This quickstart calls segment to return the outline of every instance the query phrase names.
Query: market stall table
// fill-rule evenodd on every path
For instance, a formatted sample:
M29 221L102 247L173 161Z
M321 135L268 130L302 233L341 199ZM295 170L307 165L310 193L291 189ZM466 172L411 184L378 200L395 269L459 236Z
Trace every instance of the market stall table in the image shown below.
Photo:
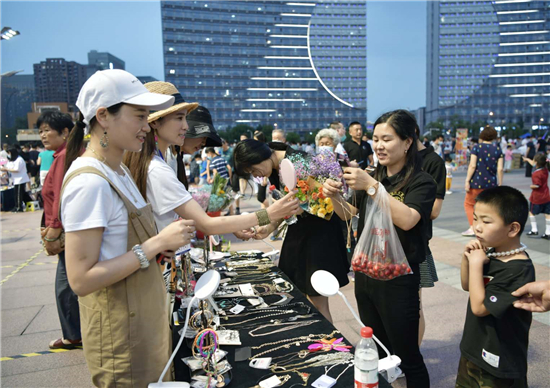
M281 387L300 386L310 386L319 377L324 374L326 368L322 366L305 368L304 361L323 354L336 354L334 350L327 352L318 352L301 360L296 353L301 350L305 350L324 334L329 340L343 337L332 324L324 318L297 288L293 286L293 290L289 292L288 303L275 306L277 313L264 310L257 314L243 315L255 310L247 309L241 313L242 317L228 313L231 318L225 320L221 316L220 325L226 329L239 330L241 345L222 345L220 348L228 352L227 359L232 367L231 373L232 377L231 386L240 388L253 387L273 374L270 369L256 369L250 366L250 358L262 357L273 357L273 363L284 361L289 371L293 365L298 365L296 372L281 370L276 372L278 376L291 375L292 377ZM189 368L182 362L182 358L191 356L190 346L192 338L180 350L174 361L175 381L190 381ZM335 386L346 387L354 387L354 368L342 363L331 369L328 375L333 378L340 376ZM233 269L239 274L231 278L231 284L241 283L266 284L265 280L258 282L250 281L250 276L241 276L244 267ZM235 353L246 347L250 347L251 357L243 361L235 361ZM276 267L270 267L269 272L278 272L277 277L292 285L289 278ZM280 295L267 295L262 297L269 305L282 299ZM173 344L179 341L179 332L183 327L183 322L178 326L173 326ZM277 319L288 321L286 325L261 328ZM235 298L225 297L215 299L221 307ZM392 386L379 374L379 387L384 388ZM297 338L310 335L317 335L314 339L306 342ZM240 305L250 307L246 297L240 297ZM287 319L301 314L307 317L291 321ZM311 374L304 385L304 375L299 376L297 372ZM252 330L243 328L251 324L257 325ZM285 315L282 311L290 309L294 311ZM279 331L269 335L261 335L272 331ZM180 307L177 300L174 312ZM343 340L342 345L352 345ZM255 258L261 258L261 254L257 254ZM222 278L227 278L222 271ZM261 285L256 288L262 291ZM278 348L272 352L268 350Z

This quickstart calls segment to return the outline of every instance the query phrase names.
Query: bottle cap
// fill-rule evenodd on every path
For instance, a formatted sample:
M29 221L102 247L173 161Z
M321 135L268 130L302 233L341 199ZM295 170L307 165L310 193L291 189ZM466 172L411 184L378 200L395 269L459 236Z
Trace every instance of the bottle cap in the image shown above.
M361 330L361 337L364 338L372 338L373 334L373 332L372 328L368 327L363 327Z
M269 187L270 191L274 191L276 189L275 185L272 185Z

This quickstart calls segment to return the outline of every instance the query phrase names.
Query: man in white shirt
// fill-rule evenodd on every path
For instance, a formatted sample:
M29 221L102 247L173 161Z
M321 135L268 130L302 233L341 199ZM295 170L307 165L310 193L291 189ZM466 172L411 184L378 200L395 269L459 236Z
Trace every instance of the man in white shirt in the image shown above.
M338 145L337 145L334 152L345 157L346 158L348 158L348 155L344 148L342 144L346 141L346 131L344 126L341 122L337 121L335 121L330 124L330 128L335 129L340 137L340 141Z

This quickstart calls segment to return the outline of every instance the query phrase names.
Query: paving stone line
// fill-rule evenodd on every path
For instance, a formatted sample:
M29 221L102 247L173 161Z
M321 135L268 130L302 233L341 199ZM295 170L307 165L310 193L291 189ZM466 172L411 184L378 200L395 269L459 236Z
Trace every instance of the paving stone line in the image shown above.
M45 250L42 247L37 253L30 257L30 258L20 265L11 273L5 278L4 279L0 281L0 286L1 286L11 278L25 267L27 266L37 257Z

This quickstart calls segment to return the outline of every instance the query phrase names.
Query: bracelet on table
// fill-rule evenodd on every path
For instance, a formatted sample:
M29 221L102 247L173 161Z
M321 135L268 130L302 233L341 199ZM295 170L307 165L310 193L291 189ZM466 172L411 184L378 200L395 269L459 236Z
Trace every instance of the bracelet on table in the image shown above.
M52 238L43 237L44 241L49 242L53 242L57 241L61 238L61 234L57 237L52 239Z
M263 210L256 211L255 214L257 218L259 226L265 226L270 224L271 222L268 213L266 209L261 209Z

